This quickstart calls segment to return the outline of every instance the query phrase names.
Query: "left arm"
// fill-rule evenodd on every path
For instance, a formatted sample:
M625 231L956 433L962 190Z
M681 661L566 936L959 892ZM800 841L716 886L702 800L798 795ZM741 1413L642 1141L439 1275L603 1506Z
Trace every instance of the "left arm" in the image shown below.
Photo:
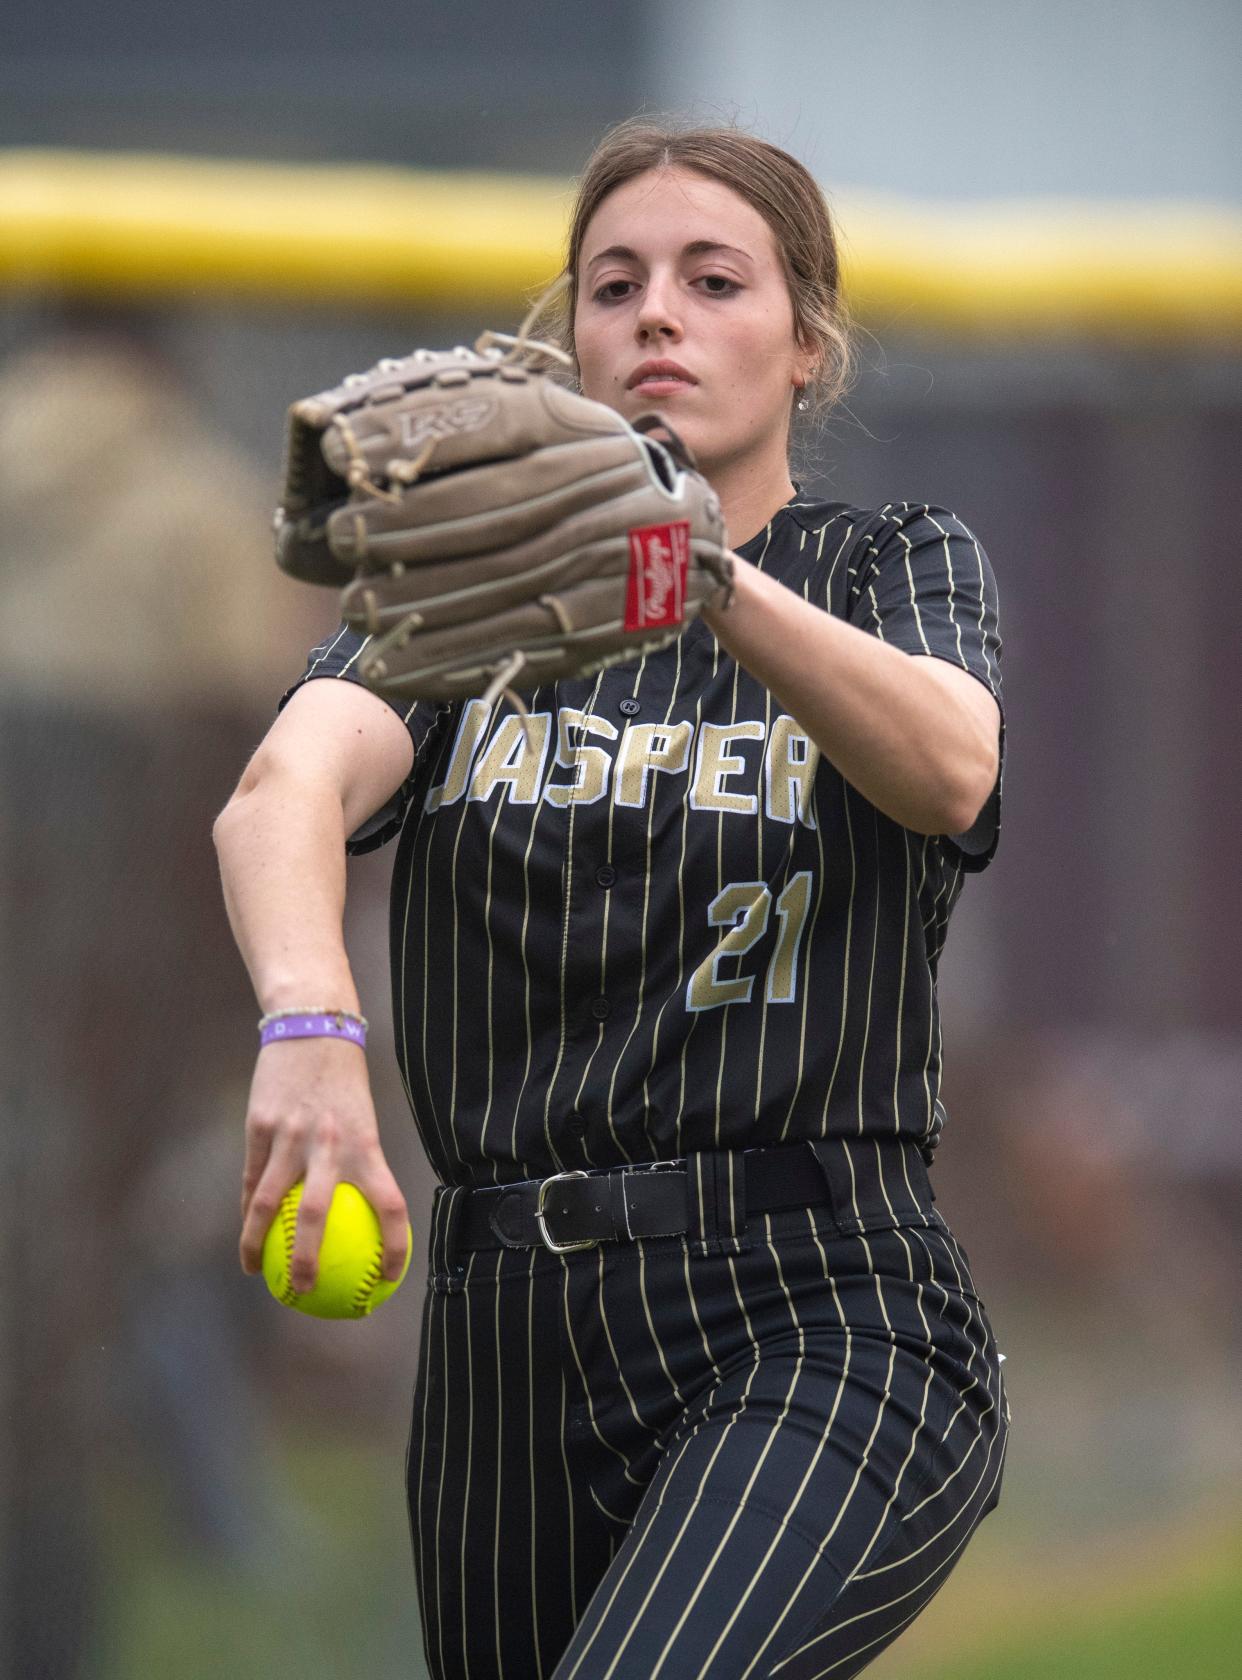
M775 696L852 786L893 821L922 834L959 834L970 828L995 784L998 771L1000 708L977 677L939 657L909 654L817 606L741 557L735 557L735 596L728 609L704 609L703 617L724 648Z

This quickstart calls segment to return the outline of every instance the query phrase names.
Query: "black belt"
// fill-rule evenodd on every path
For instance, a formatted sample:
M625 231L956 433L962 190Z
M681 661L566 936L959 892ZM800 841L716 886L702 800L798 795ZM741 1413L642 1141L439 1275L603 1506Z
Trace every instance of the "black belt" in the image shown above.
M570 1170L542 1179L471 1189L465 1197L455 1244L464 1250L542 1245L557 1253L603 1241L686 1233L690 1226L690 1187L685 1159L594 1171ZM742 1150L746 1216L831 1201L829 1189L815 1153L805 1143Z

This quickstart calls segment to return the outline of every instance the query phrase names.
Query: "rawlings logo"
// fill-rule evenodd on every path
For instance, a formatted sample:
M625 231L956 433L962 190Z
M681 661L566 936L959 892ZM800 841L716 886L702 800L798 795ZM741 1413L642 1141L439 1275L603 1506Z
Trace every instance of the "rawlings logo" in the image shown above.
M415 449L431 438L442 439L454 434L478 430L491 418L496 409L496 403L490 399L474 397L465 397L415 412L406 411L401 414L401 441L406 448Z
M684 614L685 584L690 545L690 521L678 521L666 524L634 529L629 532L630 564L627 585L624 630L681 624Z

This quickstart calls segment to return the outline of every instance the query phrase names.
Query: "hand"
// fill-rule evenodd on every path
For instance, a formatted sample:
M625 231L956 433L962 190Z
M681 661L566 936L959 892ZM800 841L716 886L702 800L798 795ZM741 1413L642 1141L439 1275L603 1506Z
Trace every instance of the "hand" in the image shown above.
M327 1037L271 1043L259 1051L249 1099L241 1203L242 1228L240 1246L241 1269L252 1275L261 1269L264 1240L285 1193L297 1181L304 1180L291 1268L293 1287L301 1293L314 1285L325 1220L337 1182L353 1182L377 1212L383 1237L383 1276L391 1281L400 1274L406 1250L407 1207L381 1149L365 1058L356 1045Z
M727 600L733 585L720 500L664 417L650 412L633 420L550 379L544 361L563 353L520 334L504 355L486 332L472 349L418 350L291 405L282 500L275 524L278 563L293 578L342 586L341 617L368 641L355 670L364 685L389 701L515 698L547 682L588 676L617 659L635 658L671 644L706 603Z

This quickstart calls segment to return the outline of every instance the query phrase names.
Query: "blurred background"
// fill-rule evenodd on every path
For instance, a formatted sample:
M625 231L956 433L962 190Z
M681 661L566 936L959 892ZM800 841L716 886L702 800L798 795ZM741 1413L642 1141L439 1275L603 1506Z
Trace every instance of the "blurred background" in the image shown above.
M335 622L334 599L277 576L269 536L287 403L385 355L514 327L527 292L553 273L572 178L607 125L640 109L742 124L795 152L822 181L841 220L862 365L848 404L798 449L806 488L862 504L931 499L967 518L991 554L1001 593L1008 742L1003 840L991 869L966 883L941 970L949 1120L935 1169L940 1206L965 1244L1003 1349L1014 1423L1003 1499L932 1606L870 1672L887 1680L1201 1680L1238 1674L1242 1635L1242 1022L1239 1009L1238 537L1242 519L1242 11L1230 0L1042 0L1041 5L844 0L611 0L356 1L350 8L17 0L0 52L0 856L3 860L0 1399L0 1673L24 1680L250 1679L295 1665L304 1679L423 1674L402 1478L431 1186L393 1068L386 956L387 851L352 862L348 941L373 1034L371 1062L387 1152L411 1202L416 1256L406 1288L373 1321L332 1326L283 1311L236 1266L237 1194L255 1009L221 901L209 828L312 643Z

